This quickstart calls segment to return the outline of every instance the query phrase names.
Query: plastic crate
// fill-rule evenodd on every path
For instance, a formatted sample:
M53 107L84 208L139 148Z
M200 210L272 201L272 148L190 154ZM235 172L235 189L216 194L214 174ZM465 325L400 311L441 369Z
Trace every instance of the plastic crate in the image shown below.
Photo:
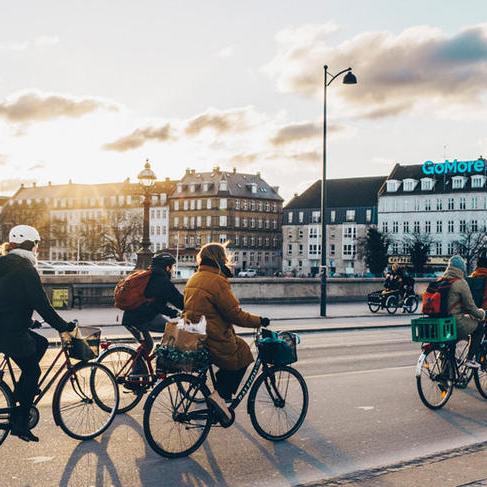
M441 318L419 318L411 320L412 341L424 343L424 342L435 343L449 342L457 339L457 334L456 321L454 317L445 317Z

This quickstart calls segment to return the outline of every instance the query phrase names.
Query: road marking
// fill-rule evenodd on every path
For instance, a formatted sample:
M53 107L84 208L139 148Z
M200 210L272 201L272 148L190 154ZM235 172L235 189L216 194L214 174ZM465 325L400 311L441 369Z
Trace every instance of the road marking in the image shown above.
M366 411L373 410L376 408L373 406L360 406L355 408L360 409Z
M319 379L327 377L330 377L338 375L346 375L363 374L390 371L405 369L415 369L415 366L407 365L401 366L384 368L370 369L366 370L348 371L331 373L312 375L304 375L305 379L309 380L314 379Z
M30 460L31 460L34 465L37 464L49 462L53 460L54 458L54 456L49 457L47 456L36 456L38 457L32 457L27 459Z

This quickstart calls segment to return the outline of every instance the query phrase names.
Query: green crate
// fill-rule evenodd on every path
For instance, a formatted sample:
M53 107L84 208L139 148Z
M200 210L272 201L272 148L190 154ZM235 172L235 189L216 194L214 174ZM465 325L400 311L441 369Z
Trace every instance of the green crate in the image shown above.
M456 321L454 317L446 317L442 318L419 318L411 320L412 341L424 343L424 342L437 343L453 341L457 339L457 332Z

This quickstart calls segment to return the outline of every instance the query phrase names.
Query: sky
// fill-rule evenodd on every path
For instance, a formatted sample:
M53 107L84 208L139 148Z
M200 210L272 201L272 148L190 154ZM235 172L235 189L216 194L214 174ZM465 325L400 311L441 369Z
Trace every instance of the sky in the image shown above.
M483 0L245 0L185 0L177 2L166 0L42 0L0 2L0 194L11 194L22 183L92 183L135 179L148 157L158 178L181 178L186 167L206 172L216 165L224 169L261 174L286 200L321 177L323 105L323 64L327 64L333 74L351 65L359 84L344 86L338 78L328 89L328 178L388 174L395 163L411 164L448 159L471 160L487 153L487 2Z

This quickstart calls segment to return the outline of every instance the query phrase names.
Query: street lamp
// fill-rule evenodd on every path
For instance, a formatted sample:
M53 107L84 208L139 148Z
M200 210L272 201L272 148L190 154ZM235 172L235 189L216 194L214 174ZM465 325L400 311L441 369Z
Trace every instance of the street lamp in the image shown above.
M151 189L154 185L156 179L156 175L152 170L149 161L147 159L143 170L139 173L137 177L141 186L142 186L144 193L144 197L143 206L144 210L143 225L143 236L141 244L142 248L137 254L137 258L136 269L146 269L150 265L153 253L150 248L151 245L149 231L149 212L151 204Z
M324 92L323 115L323 158L321 196L321 225L322 229L321 244L321 288L320 311L321 316L326 317L327 301L327 289L326 244L326 169L327 161L326 154L327 132L327 88L335 79L344 74L343 80L343 84L357 84L357 77L352 73L352 68L347 68L334 75L328 71L328 66L324 65Z

